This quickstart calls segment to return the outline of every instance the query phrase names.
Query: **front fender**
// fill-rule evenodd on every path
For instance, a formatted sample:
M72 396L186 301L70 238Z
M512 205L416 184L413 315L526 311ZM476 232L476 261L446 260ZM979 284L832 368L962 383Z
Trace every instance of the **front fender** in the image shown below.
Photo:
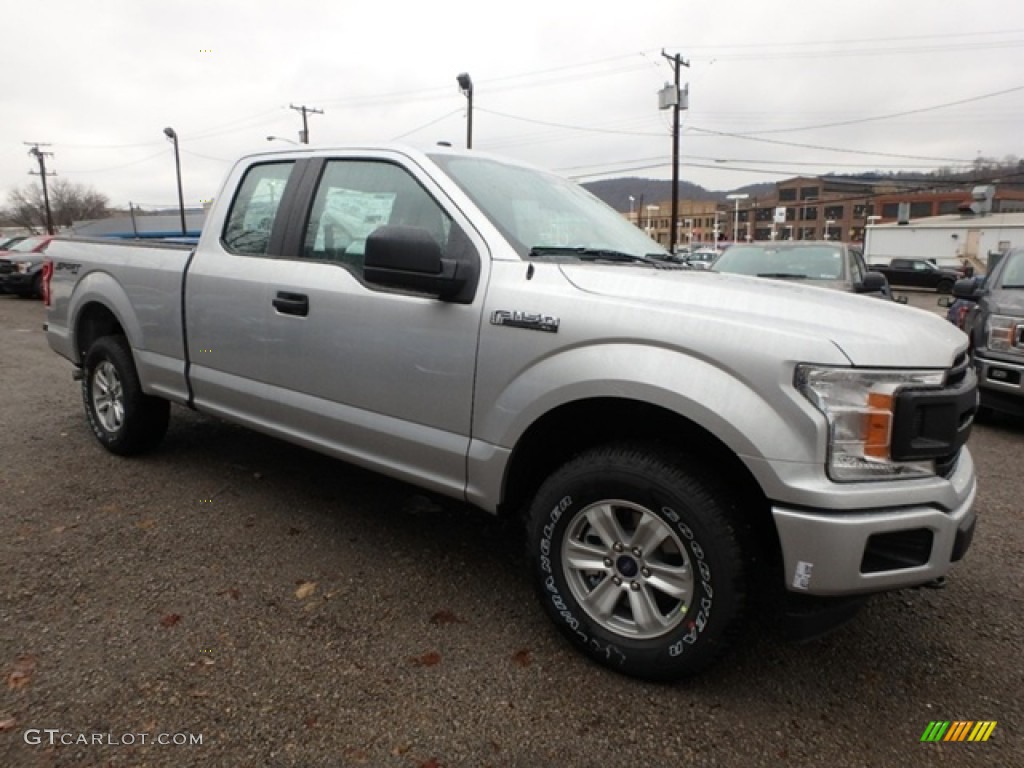
M590 398L618 398L642 401L673 411L713 433L739 457L823 463L827 444L823 417L791 386L795 362L775 365L772 370L758 369L756 362L747 373L731 372L710 361L682 354L677 350L631 343L603 344L571 348L537 361L514 378L497 395L492 403L477 403L474 437L510 449L536 420L560 405Z

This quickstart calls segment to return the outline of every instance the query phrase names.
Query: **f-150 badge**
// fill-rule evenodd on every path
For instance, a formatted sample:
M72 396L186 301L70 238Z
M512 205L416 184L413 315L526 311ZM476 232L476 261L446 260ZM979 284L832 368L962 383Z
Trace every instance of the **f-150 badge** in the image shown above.
M496 310L491 315L491 324L556 333L559 327L560 322L559 318L542 314L518 311Z

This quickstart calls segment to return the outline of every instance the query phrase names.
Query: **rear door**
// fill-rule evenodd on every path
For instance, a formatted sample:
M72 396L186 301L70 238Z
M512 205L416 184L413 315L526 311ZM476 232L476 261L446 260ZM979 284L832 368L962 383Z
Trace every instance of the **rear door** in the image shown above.
M185 314L189 384L196 407L259 428L269 428L268 417L276 402L273 394L266 386L268 352L266 341L267 322L272 313L268 287L276 277L287 218L277 213L290 210L288 201L295 199L308 162L276 159L235 170L224 188L236 190L226 215L206 221L204 235L185 276Z

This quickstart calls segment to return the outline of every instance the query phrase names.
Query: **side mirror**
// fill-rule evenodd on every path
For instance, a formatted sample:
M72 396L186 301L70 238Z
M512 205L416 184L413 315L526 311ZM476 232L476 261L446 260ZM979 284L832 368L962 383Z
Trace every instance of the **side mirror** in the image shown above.
M888 286L887 278L882 273L869 271L865 273L863 281L855 285L855 291L859 293L875 293L885 291Z
M953 287L952 293L955 298L976 301L978 297L978 290L976 282L974 278L965 278L956 281Z
M442 258L440 245L426 229L406 226L382 226L368 236L365 244L364 278L370 283L392 288L403 289L444 299L455 296L465 284L465 278L458 274L458 262Z

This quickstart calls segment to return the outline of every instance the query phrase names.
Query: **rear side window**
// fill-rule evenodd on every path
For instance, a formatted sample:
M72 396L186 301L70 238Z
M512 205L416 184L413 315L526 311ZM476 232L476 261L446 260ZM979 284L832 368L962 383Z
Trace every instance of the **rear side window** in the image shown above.
M223 246L234 254L259 256L267 253L272 229L285 188L294 166L293 161L254 165L246 172L229 212L222 237Z

